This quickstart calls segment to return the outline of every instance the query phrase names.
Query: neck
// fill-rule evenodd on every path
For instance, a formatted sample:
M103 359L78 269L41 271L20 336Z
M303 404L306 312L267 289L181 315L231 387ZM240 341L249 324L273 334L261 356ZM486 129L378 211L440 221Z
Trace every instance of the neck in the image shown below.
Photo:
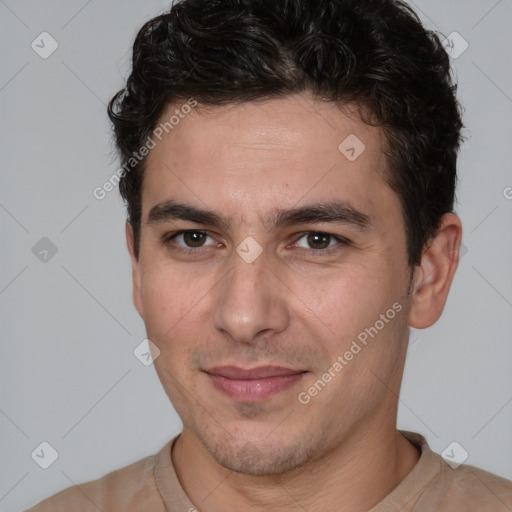
M219 465L211 456L194 433L185 428L173 447L172 459L179 481L192 502L201 510L216 512L228 510L278 512L289 512L304 509L312 512L334 510L341 512L363 512L369 510L383 499L403 480L416 464L419 458L419 451L396 430L396 424L386 425L381 422L374 422L376 428L358 427L325 456L293 471L281 475L258 476L235 473Z

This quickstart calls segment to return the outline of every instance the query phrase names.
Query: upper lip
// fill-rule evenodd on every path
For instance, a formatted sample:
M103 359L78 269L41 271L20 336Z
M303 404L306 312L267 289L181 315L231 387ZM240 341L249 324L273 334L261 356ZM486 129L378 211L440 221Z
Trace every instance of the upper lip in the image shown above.
M285 376L304 373L304 370L300 370L278 366L262 366L246 369L234 366L218 366L205 370L206 373L231 379L238 380L253 380L279 376Z

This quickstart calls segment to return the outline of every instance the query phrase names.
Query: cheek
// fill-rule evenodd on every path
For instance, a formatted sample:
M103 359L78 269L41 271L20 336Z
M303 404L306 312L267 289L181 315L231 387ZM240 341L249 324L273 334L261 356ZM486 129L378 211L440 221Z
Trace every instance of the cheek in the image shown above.
M191 323L192 319L201 306L201 301L206 292L201 285L201 281L190 277L165 263L152 262L146 266L141 279L141 298L144 310L144 320L149 337L154 336L156 344L167 344L169 340L179 338Z
M384 280L382 276L390 275L389 268L387 272L380 268L375 269L369 264L358 263L344 266L318 276L305 275L298 280L297 276L290 287L300 300L304 314L312 314L322 321L332 334L340 335L344 337L356 335L358 330L363 329L371 321L372 323L393 304L395 292L390 279Z

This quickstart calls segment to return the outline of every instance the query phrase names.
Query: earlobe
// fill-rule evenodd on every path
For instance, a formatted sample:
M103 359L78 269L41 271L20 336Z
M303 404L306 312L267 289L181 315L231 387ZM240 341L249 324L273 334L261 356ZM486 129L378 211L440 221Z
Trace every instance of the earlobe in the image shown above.
M424 249L420 264L415 268L412 295L412 305L409 317L409 325L415 328L422 329L433 325L442 314L458 263L459 257L459 250L462 237L462 228L460 220L456 215L450 213L443 216L440 227L435 235Z
M140 316L143 318L143 310L141 292L141 281L139 259L136 254L135 249L133 228L127 220L125 227L126 238L127 246L131 261L132 267L133 298L134 305Z

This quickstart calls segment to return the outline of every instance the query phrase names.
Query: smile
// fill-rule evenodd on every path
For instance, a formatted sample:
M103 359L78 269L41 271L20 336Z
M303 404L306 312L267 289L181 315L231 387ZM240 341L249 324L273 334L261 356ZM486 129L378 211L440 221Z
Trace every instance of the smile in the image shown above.
M306 373L306 371L274 366L266 366L250 369L246 369L230 366L212 368L205 372L213 385L217 390L225 394L238 401L249 402L257 402L266 400L289 388L301 380Z

